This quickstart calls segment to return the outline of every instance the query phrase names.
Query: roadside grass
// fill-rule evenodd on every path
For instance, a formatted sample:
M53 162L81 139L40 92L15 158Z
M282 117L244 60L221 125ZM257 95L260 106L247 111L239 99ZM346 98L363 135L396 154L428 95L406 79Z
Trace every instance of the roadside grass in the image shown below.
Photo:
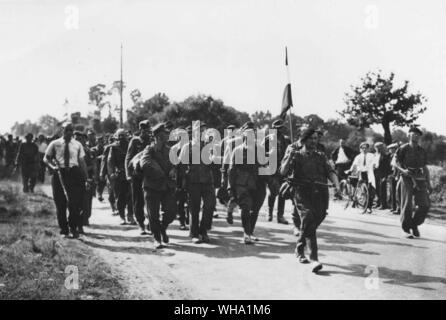
M23 194L18 183L3 180L0 184L0 299L126 299L126 292L120 284L118 275L114 275L108 265L93 254L92 250L80 241L62 238L59 234L52 200L42 192L30 195ZM78 269L78 290L71 280L76 276L73 267Z
M431 202L431 208L429 212L429 218L446 221L446 168L441 166L428 166L430 174L433 191L430 196Z

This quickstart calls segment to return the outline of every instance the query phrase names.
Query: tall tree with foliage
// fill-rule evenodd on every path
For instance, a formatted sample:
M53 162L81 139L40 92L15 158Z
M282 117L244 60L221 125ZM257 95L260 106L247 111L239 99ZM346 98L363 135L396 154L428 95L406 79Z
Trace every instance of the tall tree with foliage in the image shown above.
M380 71L367 73L365 77L361 79L361 84L357 86L352 86L352 92L346 93L345 100L346 108L338 113L350 124L355 126L360 129L367 128L374 124L381 124L384 131L384 142L389 145L392 141L390 126L393 125L400 127L408 126L414 123L418 118L426 109L422 104L428 100L420 93L413 94L408 92L409 82L405 81L401 87L396 87L394 80L394 72L387 77L383 76Z

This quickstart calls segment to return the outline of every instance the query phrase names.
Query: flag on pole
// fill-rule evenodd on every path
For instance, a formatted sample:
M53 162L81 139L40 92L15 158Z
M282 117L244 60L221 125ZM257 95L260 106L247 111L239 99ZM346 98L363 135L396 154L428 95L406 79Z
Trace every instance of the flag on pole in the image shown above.
M287 71L287 82L288 82L285 87L283 94L282 102L282 106L280 116L283 119L285 119L287 111L291 108L293 104L292 99L291 86L289 74L288 63L287 48L285 48L286 54L285 60L285 64Z

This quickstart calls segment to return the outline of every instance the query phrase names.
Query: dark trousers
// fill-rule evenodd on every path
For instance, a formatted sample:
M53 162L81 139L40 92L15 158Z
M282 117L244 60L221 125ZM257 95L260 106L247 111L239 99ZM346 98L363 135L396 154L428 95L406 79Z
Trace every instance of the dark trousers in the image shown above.
M258 216L259 211L263 204L264 200L266 196L266 186L262 183L258 184L256 189L249 189L244 186L236 186L236 190L237 202L241 210L241 217L243 229L245 234L249 235L253 234Z
M317 229L327 215L326 210L327 206L325 202L326 200L326 193L323 187L297 186L295 192L293 201L300 218L300 233L297 240L296 249L298 256L304 256L304 250L306 246L308 246L310 259L316 261L318 260L318 250L316 232Z
M144 213L144 196L142 182L142 178L138 176L133 176L131 182L131 188L133 207L134 216L140 227L144 227L145 214Z
M350 163L337 163L336 165L335 163L336 173L337 174L339 181L340 181L347 178L347 174L344 172L350 168Z
M380 207L386 208L387 206L387 175L383 174L379 172L375 171L375 180L376 188L377 202L377 206L382 206Z
M21 171L23 188L23 192L27 193L28 192L34 192L34 188L36 184L38 172L38 167L35 165L24 165L22 166L21 167Z
M82 209L83 201L83 195L85 191L85 183L81 176L81 172L79 167L75 167L68 169L61 169L61 173L68 195L68 203L60 181L59 175L55 172L53 173L52 180L53 197L56 207L58 224L62 232L67 234L70 229L72 233L77 231L82 226L81 222L80 213ZM67 218L67 208L68 210L68 221Z
M191 220L190 231L190 237L194 238L200 235L206 235L208 230L211 228L213 215L214 211L215 211L216 201L215 193L213 184L207 184L193 183L188 187L189 195L189 200ZM202 217L200 222L200 214L201 204L203 200L203 204Z
M417 181L417 188L415 189L410 178L401 176L400 178L401 192L401 218L402 228L404 231L408 231L412 228L416 227L424 222L430 207L430 201L429 196L427 190L427 185L425 181ZM414 210L412 201L414 200L416 209Z
M279 194L280 187L282 182L282 178L277 176L271 176L268 182L268 187L269 191L268 200L269 215L272 216L273 214L274 207L276 198L278 198L277 220L278 219L284 216L285 199Z
M102 196L102 195L107 184L107 181L104 179L100 179L97 186L97 192L98 196Z
M91 216L92 210L92 205L94 193L94 190L92 186L91 189L84 192L83 202L83 206L81 214L82 225L87 225L89 224L89 220Z
M144 188L144 192L145 202L147 207L147 211L149 216L149 222L151 230L156 241L161 241L161 230L165 231L170 223L174 220L177 214L177 208L173 189L169 189L164 191L160 191L148 188ZM160 218L160 206L162 206L164 211Z
M121 219L125 219L125 212L127 207L127 219L133 219L133 207L131 197L131 190L130 183L125 179L116 179L113 183L114 190L114 194L117 198L117 203L116 203L119 214Z
M398 181L397 180L393 175L389 175L388 177L389 195L389 203L390 209L394 211L398 211L399 209L399 202L397 199L397 185Z
M367 206L367 208L371 209L373 205L373 201L375 196L375 189L369 181L367 172L361 172L361 179L367 184L369 193L369 200Z
M107 176L107 181L106 185L108 190L108 200L112 209L112 211L116 211L116 198L117 198L115 194L114 181L110 179Z
M46 165L43 160L44 158L44 154L40 153L39 155L40 159L40 165L38 173L38 180L40 183L44 183L45 181L45 177Z
M176 193L177 209L178 213L178 217L180 224L181 225L185 225L189 223L189 218L187 212L190 208L188 207L186 210L187 199L188 195L186 190L181 190Z

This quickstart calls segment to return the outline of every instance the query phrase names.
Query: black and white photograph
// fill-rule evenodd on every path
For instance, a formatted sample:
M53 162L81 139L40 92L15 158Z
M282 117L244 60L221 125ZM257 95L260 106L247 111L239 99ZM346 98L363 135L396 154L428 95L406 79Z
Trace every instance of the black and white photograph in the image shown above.
M0 300L165 300L169 304L158 311L166 317L179 319L245 316L270 317L280 311L275 302L301 300L438 300L446 299L446 63L446 0L393 0L163 0L0 0Z

